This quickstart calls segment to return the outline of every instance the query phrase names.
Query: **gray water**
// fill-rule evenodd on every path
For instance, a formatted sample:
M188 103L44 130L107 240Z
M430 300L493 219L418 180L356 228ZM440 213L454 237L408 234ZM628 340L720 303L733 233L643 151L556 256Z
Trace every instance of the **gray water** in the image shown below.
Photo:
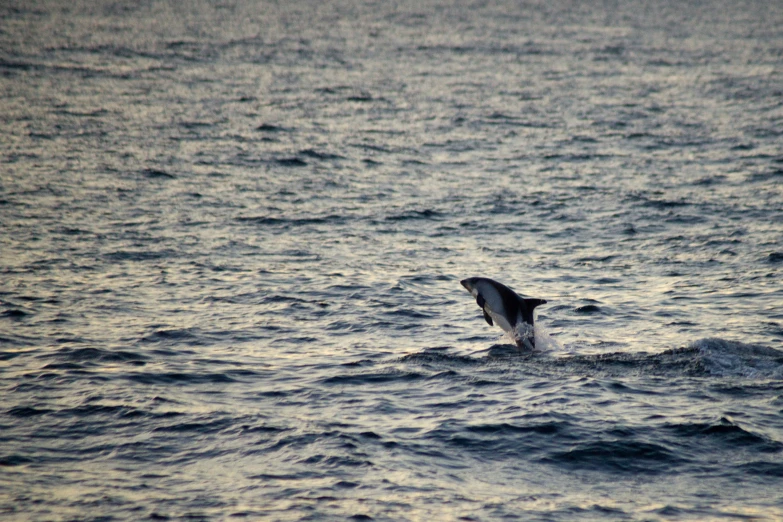
M14 520L268 519L273 520L775 520L783 518L783 10L781 2L419 2L298 2L50 1L1 3L0 13L0 518ZM488 326L460 278L488 276L549 304L537 308L537 353L518 353L499 329Z

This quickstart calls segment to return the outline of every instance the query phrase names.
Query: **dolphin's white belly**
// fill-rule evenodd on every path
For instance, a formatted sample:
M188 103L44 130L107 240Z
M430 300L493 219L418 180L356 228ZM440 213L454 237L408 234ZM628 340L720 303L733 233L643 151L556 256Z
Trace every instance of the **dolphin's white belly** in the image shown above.
M508 333L513 333L514 328L510 325L508 321L503 312L497 312L493 310L488 306L485 307L490 316L493 320L495 324L499 326L502 330Z
M500 327L504 331L508 333L513 333L513 328L506 316L506 312L501 295L493 286L485 283L481 284L471 292L475 297L480 293L485 300L484 309L492 319L494 323Z

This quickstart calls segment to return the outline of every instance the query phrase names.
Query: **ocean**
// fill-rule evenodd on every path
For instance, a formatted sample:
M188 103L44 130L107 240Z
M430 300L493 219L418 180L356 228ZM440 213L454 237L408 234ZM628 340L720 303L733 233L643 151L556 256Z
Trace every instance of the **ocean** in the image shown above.
M783 9L779 1L447 1L159 0L8 0L0 9L0 520L540 520L782 520L783 504ZM460 279L487 276L548 304L536 308L536 352L519 351L498 327L490 327Z

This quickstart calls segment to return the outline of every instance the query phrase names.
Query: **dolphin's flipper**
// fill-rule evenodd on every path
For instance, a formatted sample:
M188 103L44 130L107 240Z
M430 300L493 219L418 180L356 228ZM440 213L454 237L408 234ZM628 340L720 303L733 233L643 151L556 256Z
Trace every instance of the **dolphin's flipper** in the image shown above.
M486 321L491 327L493 324L492 318L489 315L486 310L483 310L483 314Z
M484 309L485 300L483 296L479 295L478 295L476 299L476 301L479 307L483 309Z

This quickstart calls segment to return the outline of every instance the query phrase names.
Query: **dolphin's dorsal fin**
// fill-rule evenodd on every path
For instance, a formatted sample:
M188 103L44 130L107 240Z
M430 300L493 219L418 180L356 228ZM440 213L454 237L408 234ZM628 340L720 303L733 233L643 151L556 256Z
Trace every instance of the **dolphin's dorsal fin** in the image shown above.
M491 327L493 324L492 318L489 315L485 309L483 309L483 314L486 321Z
M522 299L526 306L531 310L540 305L546 304L547 302L546 300L533 298L524 298Z

